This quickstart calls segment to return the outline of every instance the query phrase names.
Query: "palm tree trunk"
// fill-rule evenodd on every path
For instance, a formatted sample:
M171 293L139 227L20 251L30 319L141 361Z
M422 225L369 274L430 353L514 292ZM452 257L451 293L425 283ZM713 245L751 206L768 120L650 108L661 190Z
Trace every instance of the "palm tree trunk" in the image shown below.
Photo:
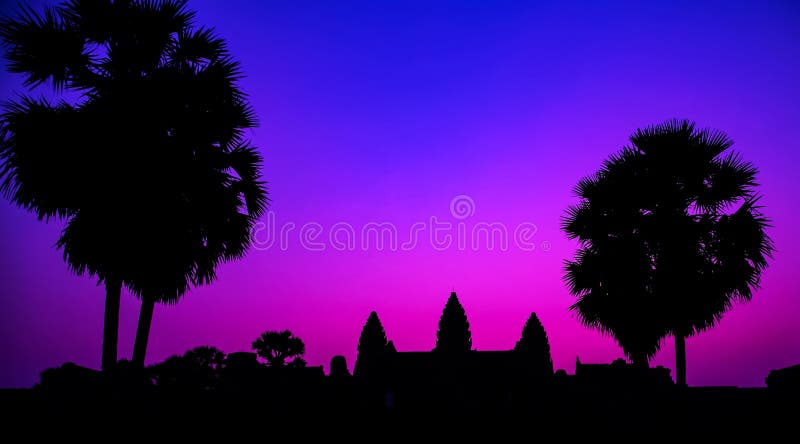
M117 279L107 277L105 280L106 294L102 351L101 367L103 372L107 373L113 371L116 365L117 357L119 319L121 288L121 281Z
M147 295L143 295L142 300L141 307L134 347L132 362L134 368L144 368L144 364L150 329L155 303L155 298Z
M686 336L680 333L676 333L674 336L675 342L676 368L676 384L680 387L686 387Z

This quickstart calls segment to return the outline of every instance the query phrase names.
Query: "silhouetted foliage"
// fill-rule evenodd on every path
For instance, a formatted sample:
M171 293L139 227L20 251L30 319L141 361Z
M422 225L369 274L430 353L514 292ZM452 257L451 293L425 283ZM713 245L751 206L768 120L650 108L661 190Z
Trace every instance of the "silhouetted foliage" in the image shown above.
M770 390L774 392L782 392L788 396L795 396L800 395L800 364L770 371L765 381Z
M634 362L645 364L657 351L664 336L673 335L676 341L677 377L679 384L685 383L685 338L715 325L735 301L749 301L773 250L772 243L766 232L768 221L761 213L756 192L756 168L728 150L733 142L723 133L698 129L689 121L672 121L637 131L631 138L631 146L610 157L596 174L580 181L575 190L581 202L570 208L562 226L569 237L580 241L580 247L573 261L567 262L565 279L571 292L579 299L572 307L584 324L612 335Z
M535 313L531 313L530 317L526 322L522 331L521 338L514 347L514 351L525 354L527 358L531 361L536 372L545 375L553 375L553 365L551 357L549 342L546 332L540 321Z
M397 352L396 348L393 342L394 341L389 340L386 346L386 352L389 353L393 353Z
M252 348L259 356L267 361L267 365L274 367L282 367L288 365L294 367L305 367L305 361L301 358L305 351L305 346L303 342L300 338L295 336L288 330L282 331L266 331L252 343Z
M229 385L240 387L252 381L255 375L262 369L262 365L258 361L258 357L256 353L250 352L233 352L227 354L223 368L223 381Z
M294 368L303 368L307 366L307 362L302 358L301 357L297 357L287 364L287 367Z
M465 311L458 299L455 292L452 292L443 310L438 326L436 345L433 351L442 352L466 352L472 349L471 333Z
M50 7L41 14L25 6L17 17L3 19L0 28L10 72L23 74L28 87L50 82L56 93L66 92L72 103L24 97L6 104L0 122L0 191L16 205L35 212L40 219L63 218L67 223L57 244L73 272L95 276L107 286L103 357L103 368L115 366L120 290L122 283L144 301L133 361L142 365L154 302L174 302L192 286L213 282L217 264L242 257L248 249L250 228L268 203L259 172L261 158L245 138L245 130L256 125L254 113L237 85L242 73L223 42L208 29L193 27L193 15L183 0L97 1L71 0L56 8Z
M35 388L54 394L81 396L100 390L102 380L98 371L79 366L71 362L67 362L59 367L50 368L45 370L40 373L40 382Z
M375 374L378 367L382 365L384 357L387 351L388 344L385 331L376 312L372 310L362 330L359 340L357 357L354 369L354 376L360 378L367 378Z
M190 350L181 356L177 355L168 358L164 361L149 367L148 372L154 383L160 388L170 390L210 390L217 387L225 361L225 353L216 348L208 346L201 346Z

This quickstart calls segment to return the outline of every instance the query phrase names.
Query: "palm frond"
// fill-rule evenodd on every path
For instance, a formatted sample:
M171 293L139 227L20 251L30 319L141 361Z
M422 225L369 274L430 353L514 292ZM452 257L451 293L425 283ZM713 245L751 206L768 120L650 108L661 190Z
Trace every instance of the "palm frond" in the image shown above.
M85 118L79 110L65 103L54 106L45 100L39 100L23 97L20 101L6 103L0 119L0 191L4 196L23 208L34 211L40 219L56 216L61 217L69 215L79 207L80 194L86 190L86 177L82 174L86 169L85 133Z
M704 129L698 132L698 144L704 147L712 158L719 156L733 145L733 141L726 133L719 131L708 129Z
M218 60L227 56L227 49L224 40L216 36L212 28L201 28L194 30L185 27L178 35L175 46L169 54L169 63L189 63L193 64L208 63Z
M729 205L749 197L757 185L756 179L757 169L753 164L745 161L736 152L730 152L727 156L710 164L707 171L707 178L697 196L695 203L698 208L704 211L717 212Z
M57 9L47 7L41 15L31 7L23 4L17 17L0 19L0 40L6 48L7 69L11 72L25 75L24 84L34 88L50 79L57 90L61 90L70 79L72 73L87 63L89 57L85 50L83 37L79 33L60 17Z
M265 211L269 201L265 187L265 182L261 180L260 167L262 163L262 158L255 148L242 143L232 149L229 154L230 167L235 171L238 177L234 184L237 192L242 194L246 207L246 212L251 218L255 219L261 216Z

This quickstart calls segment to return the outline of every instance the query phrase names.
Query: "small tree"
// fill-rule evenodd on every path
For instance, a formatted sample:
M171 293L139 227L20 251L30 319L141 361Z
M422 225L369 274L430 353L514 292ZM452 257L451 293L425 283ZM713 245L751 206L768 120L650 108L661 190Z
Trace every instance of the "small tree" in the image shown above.
M225 353L215 347L201 346L188 351L183 355L176 355L168 358L164 361L149 367L148 372L154 383L162 389L171 390L210 390L217 386L225 359Z
M374 374L376 367L378 367L383 359L388 348L388 343L385 331L376 312L372 311L369 316L360 336L359 341L357 358L354 370L354 377L368 377Z
M199 346L188 351L184 354L184 358L194 366L198 368L206 369L212 373L219 373L222 369L226 356L224 352L213 346Z
M529 359L537 374L546 375L553 375L553 366L550 351L549 341L545 330L534 311L525 324L522 332L521 339L515 344L514 351L525 354L526 359Z
M472 349L471 333L469 328L469 324L464 309L460 303L455 292L452 292L445 306L439 322L439 328L437 332L437 339L434 351L439 352L466 352Z
M294 367L302 367L306 364L302 357L305 351L305 347L303 342L300 338L295 336L288 330L282 331L266 331L252 343L252 347L260 357L266 360L268 365L274 367L283 367L287 365Z

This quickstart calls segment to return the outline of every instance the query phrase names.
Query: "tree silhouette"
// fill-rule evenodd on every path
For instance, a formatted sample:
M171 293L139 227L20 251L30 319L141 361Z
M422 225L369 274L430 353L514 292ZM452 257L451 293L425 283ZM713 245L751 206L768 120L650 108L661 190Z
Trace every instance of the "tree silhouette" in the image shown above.
M449 297L443 310L438 326L436 346L433 351L440 352L466 352L472 349L471 333L465 311L458 299L455 292L452 292Z
M184 354L184 358L198 367L201 368L207 369L213 372L219 372L223 367L226 356L224 352L212 346L199 346L188 351Z
M224 365L225 353L215 347L201 346L190 350L181 356L173 356L158 364L148 367L148 373L158 387L167 390L210 390L216 388Z
M551 357L549 342L546 332L534 311L526 322L522 331L521 338L514 347L514 351L525 354L526 358L530 360L537 374L546 375L553 375L553 365Z
M301 367L305 366L305 361L301 358L305 351L305 347L303 342L300 338L295 336L288 330L282 331L266 331L252 343L252 347L260 357L266 360L268 365L272 367L283 367L287 365L294 367Z
M25 97L7 105L0 121L0 191L19 206L34 211L40 219L63 218L67 224L57 244L73 272L96 276L107 286L102 368L110 369L116 360L120 289L123 284L144 300L133 361L142 366L154 302L174 302L192 286L211 283L218 263L242 257L248 247L250 226L266 207L266 195L258 174L260 157L243 139L243 131L255 125L253 113L236 83L241 73L222 42L207 29L191 27L194 13L185 9L186 1L91 1L73 0L39 14L25 6L17 18L3 19L0 32L10 72L23 74L30 88L50 81L56 93L69 92L65 97L78 99L54 105Z
M630 146L606 161L598 173L581 181L575 189L581 203L569 208L563 227L569 237L580 240L580 247L573 261L567 263L565 278L571 291L579 299L572 307L584 324L613 335L633 362L645 363L658 350L661 338L672 334L675 339L677 384L685 385L685 338L715 325L734 302L750 300L774 248L766 232L768 222L761 213L756 192L756 168L728 150L733 142L723 133L698 129L689 121L672 121L634 132Z
M380 320L376 312L372 310L362 330L359 340L357 357L353 375L359 378L368 378L375 375L382 363L389 346L385 332Z

